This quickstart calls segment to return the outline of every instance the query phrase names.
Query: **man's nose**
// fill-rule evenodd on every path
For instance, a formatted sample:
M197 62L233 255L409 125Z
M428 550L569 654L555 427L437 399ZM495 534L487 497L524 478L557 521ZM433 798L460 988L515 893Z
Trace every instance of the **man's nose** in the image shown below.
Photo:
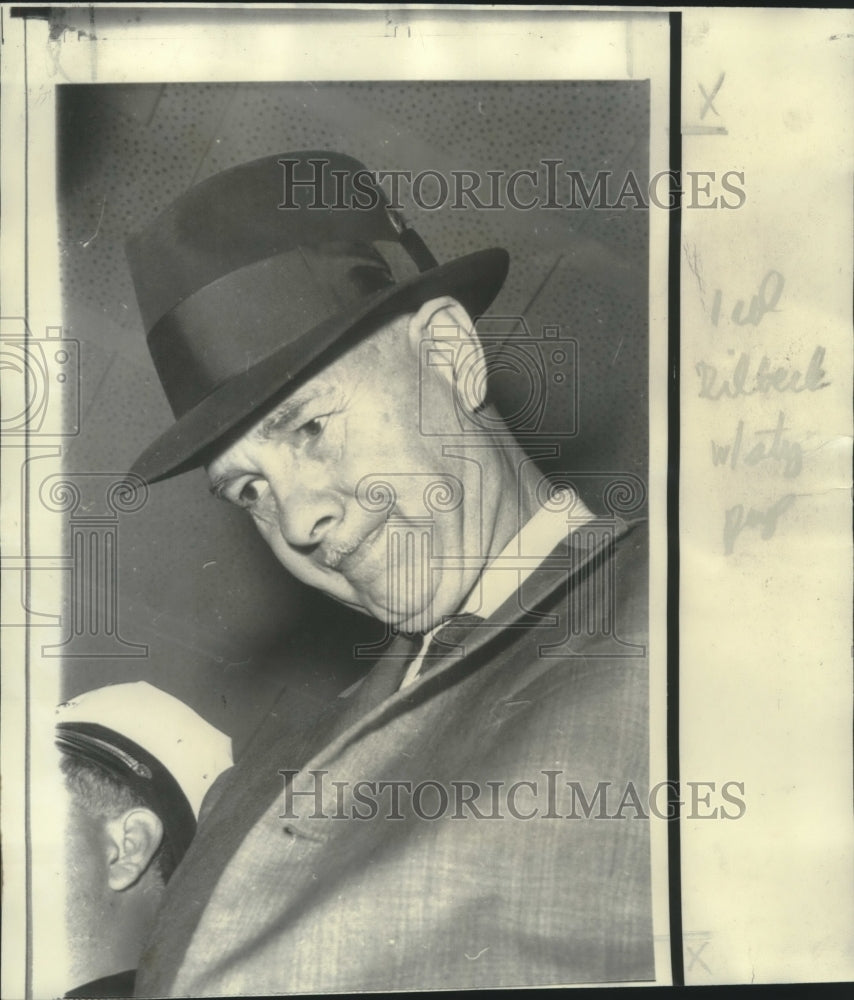
M274 491L276 496L279 529L282 536L290 545L304 548L318 545L325 537L342 519L344 512L343 504L333 491L322 489L289 489L285 491Z

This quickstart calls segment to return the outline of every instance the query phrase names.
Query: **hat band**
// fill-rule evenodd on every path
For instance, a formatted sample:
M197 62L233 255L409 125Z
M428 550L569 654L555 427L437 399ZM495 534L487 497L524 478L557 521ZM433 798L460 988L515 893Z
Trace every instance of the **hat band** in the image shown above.
M154 324L148 336L149 349L173 412L178 419L228 379L242 373L338 313L343 313L396 283L384 258L367 244L333 243L310 247L304 245L230 272L186 298Z

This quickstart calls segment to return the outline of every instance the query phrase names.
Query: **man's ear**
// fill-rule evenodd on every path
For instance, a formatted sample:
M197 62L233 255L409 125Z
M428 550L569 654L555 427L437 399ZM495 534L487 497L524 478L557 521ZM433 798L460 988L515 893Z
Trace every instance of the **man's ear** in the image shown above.
M474 412L484 403L487 386L485 356L471 318L465 308L454 298L446 296L426 301L410 319L408 332L411 344L424 364L447 379L458 399L469 411ZM420 345L426 341L431 341L423 351Z
M127 811L117 819L108 821L106 825L108 840L108 885L115 891L122 891L136 884L149 866L163 839L163 825L161 819L151 810L141 806Z

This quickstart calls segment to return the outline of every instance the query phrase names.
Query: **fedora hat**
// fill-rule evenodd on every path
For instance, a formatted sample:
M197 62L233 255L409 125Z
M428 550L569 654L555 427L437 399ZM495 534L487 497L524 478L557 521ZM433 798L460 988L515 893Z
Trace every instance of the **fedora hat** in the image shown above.
M509 257L503 248L484 249L439 265L415 230L405 224L365 166L350 156L321 149L268 156L219 173L190 188L140 233L128 239L126 251L152 358L176 421L139 456L131 471L150 483L202 465L226 436L239 430L257 411L385 321L442 294L457 298L475 319L490 305L506 277Z

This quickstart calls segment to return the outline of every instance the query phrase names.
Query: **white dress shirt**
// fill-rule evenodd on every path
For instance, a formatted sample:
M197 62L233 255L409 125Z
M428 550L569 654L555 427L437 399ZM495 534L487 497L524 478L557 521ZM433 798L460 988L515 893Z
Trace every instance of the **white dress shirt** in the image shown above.
M541 508L509 542L499 556L488 563L458 614L476 614L485 619L492 615L524 582L537 567L554 549L561 540L567 538L568 532L582 526L594 518L579 498L575 500L571 522L567 518L567 511ZM409 665L400 685L401 690L413 683L420 673L426 652L432 639L446 622L440 622L424 635L421 649ZM528 559L527 565L519 566L519 557Z

